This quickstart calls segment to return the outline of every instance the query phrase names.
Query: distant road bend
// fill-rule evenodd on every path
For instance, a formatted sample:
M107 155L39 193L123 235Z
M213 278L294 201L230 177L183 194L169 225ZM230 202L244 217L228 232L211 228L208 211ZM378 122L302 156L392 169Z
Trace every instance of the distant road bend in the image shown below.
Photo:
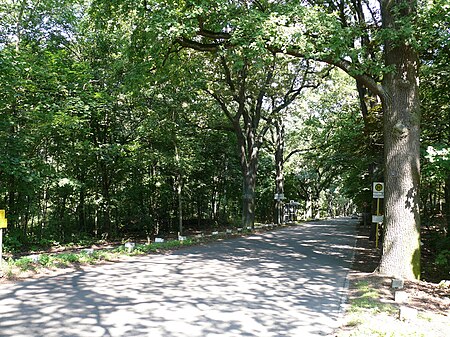
M261 234L183 249L167 255L149 255L131 258L120 262L96 266L89 266L73 273L36 279L15 284L3 284L0 290L0 336L29 337L95 337L99 336L204 337L235 337L326 336L337 326L340 313L340 304L345 295L345 285L353 254L356 234L356 220L336 219L324 221L310 222Z

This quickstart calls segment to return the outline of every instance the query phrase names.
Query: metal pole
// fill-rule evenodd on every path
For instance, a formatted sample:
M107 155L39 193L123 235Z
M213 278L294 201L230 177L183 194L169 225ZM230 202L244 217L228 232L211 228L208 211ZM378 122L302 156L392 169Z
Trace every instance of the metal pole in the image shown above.
M280 200L278 200L276 201L277 217L277 223L276 223L277 225L281 224L281 213Z
M377 222L376 227L376 247L378 250L379 233L379 222ZM380 214L380 198L377 198L377 208L376 215L379 216Z
M378 238L379 224L377 221L376 226L376 236L375 234L376 238L376 247L378 250L378 241L379 239Z

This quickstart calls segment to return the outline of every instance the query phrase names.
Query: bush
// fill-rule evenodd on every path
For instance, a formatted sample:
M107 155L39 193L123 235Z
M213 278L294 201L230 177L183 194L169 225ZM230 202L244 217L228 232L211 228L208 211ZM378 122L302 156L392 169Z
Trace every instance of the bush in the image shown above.
M438 253L436 258L435 261L436 264L443 267L450 267L450 250L443 250Z
M450 245L450 236L445 237L439 236L440 237L436 238L436 244L435 242L436 247L436 251L439 253L444 250L445 250L449 249Z
M447 272L450 272L450 237L444 237L440 236L435 239L435 241L436 257L434 263L441 268L439 269L441 270L443 275L447 275Z
M68 253L66 254L59 254L57 257L57 259L63 262L72 263L74 263L79 262L80 258L80 255L73 253Z
M40 239L37 243L40 247L47 248L54 246L60 245L59 244L59 242L57 242L54 240L44 239Z
M15 236L8 235L3 238L3 249L5 252L14 253L19 252L23 246L23 245L20 241L16 236Z
M39 256L39 263L43 266L48 266L52 264L52 260L53 260L51 256L46 254L44 254Z

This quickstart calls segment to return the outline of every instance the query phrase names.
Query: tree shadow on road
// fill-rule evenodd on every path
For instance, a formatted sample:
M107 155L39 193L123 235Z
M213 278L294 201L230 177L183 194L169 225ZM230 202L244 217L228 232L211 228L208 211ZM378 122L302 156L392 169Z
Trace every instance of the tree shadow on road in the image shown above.
M145 256L103 266L87 267L72 274L47 277L8 286L0 291L0 336L7 336L177 336L291 336L326 335L335 327L344 290L343 288L351 263L355 238L354 223L330 221L306 223L296 227L180 250L167 255Z

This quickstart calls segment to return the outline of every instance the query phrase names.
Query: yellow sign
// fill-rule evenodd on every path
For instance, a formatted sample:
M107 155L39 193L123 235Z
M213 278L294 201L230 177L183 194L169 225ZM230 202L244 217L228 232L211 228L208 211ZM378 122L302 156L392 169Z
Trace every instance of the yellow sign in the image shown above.
M384 198L384 183L382 182L374 182L373 185L373 198L378 198L376 199Z
M7 219L5 217L5 210L0 210L0 228L7 228Z

